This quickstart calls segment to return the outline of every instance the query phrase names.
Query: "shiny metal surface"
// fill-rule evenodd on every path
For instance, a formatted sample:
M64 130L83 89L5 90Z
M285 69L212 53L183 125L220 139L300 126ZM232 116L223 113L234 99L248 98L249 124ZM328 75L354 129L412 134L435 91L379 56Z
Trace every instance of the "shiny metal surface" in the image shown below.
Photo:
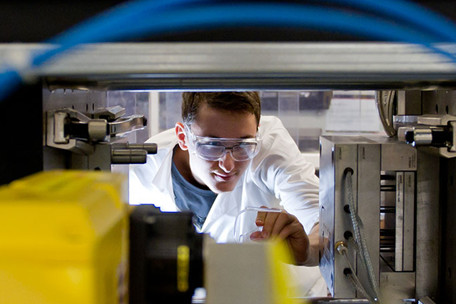
M147 160L147 152L146 150L134 149L112 149L111 154L111 163L114 164L145 164Z
M456 116L445 114L441 115L437 114L426 114L428 115L423 115L418 117L418 124L426 125L431 126L446 126L450 121L454 121L456 120Z
M397 126L399 139L408 143L414 146L430 146L422 150L448 158L452 158L456 157L456 132L454 132L456 124L456 105L454 101L456 97L454 90L436 90L426 91L428 90L418 91L414 90L410 93L403 93L400 99L405 104L413 104L413 108L418 108L417 101L419 98L422 115L396 115L397 121L402 121Z
M396 195L395 230L395 262L394 266L396 271L403 271L403 261L404 263L403 254L403 243L404 237L403 233L404 229L404 172L396 172Z
M386 144L382 146L381 161L381 171L413 171L417 169L417 160L416 149L408 145L396 141L395 144Z
M135 144L131 144L127 142L128 143L117 143L113 145L113 148L116 149L135 149L144 150L148 153L146 154L156 154L157 152L157 144L153 143Z
M401 172L396 172L396 203L395 214L396 218L395 225L395 271L414 271L414 256L415 250L414 243L415 236L414 232L415 226L415 172Z
M340 255L335 254L334 249L339 241L347 241L347 255L351 264L360 280L368 286L368 276L356 251L352 239L346 240L346 232L354 233L349 214L345 206L347 202L345 196L347 195L344 180L346 169L353 169L353 194L358 216L362 222L362 228L376 279L379 280L379 257L380 229L379 225L380 209L380 169L381 151L379 142L362 137L338 137L322 136L321 140L320 189L321 210L320 215L320 236L325 246L320 265L322 273L326 280L333 295L339 298L350 298L361 297L360 293L356 291L351 283L344 274L344 269L349 266L346 260Z
M120 134L134 131L135 130L144 128L146 126L146 122L144 116L145 115L132 115L123 118L119 118L115 121L109 123L109 134L113 135L116 134Z
M94 84L110 86L142 88L181 89L214 88L220 89L229 88L339 88L380 88L427 87L436 85L443 86L456 83L456 66L443 56L432 52L422 46L405 44L381 43L266 43L120 43L85 45L54 59L44 67L27 71L24 77L47 76L49 84L68 83L75 85ZM3 44L0 48L0 63L5 62L23 66L31 52L49 47L45 45ZM453 46L447 46L446 50L453 51Z
M416 146L419 145L430 145L432 142L433 137L432 134L432 130L428 129L420 128L418 128L414 130L413 133L414 140L412 145Z
M92 119L87 123L88 125L88 134L90 139L96 141L102 141L106 138L107 134L107 128L108 122L104 119Z
M371 143L367 144L359 144L357 153L358 173L358 187L357 196L358 204L357 209L358 215L362 220L362 227L364 235L366 239L366 243L377 285L379 284L379 276L380 224L380 183L381 153L381 145L377 143ZM369 282L369 278L367 272L363 271L363 265L359 255L357 263L359 279L363 282ZM357 297L361 297L359 293Z
M357 163L356 161L357 149L356 145L345 145L337 146L332 142L332 138L321 137L320 174L320 200L321 204L320 213L320 242L324 247L321 253L320 269L325 280L332 295L336 297L347 298L356 298L356 289L345 276L343 272L348 265L342 256L335 253L335 246L337 242L345 240L344 235L344 231L352 231L348 214L344 209L342 179L345 168L349 167L355 172L357 172ZM348 259L356 272L356 255L352 246L347 254ZM358 176L354 175L352 179L356 180ZM358 184L354 181L354 188ZM352 191L356 194L356 188Z
M352 232L352 225L346 220L347 211L344 207L344 190L342 178L347 167L353 170L353 196L357 206L357 211L375 273L384 297L389 300L383 303L399 303L406 299L413 298L415 294L415 194L416 189L415 172L420 165L416 149L403 143L383 138L352 136L321 136L320 190L321 211L320 216L320 235L322 243L325 247L320 264L321 270L334 296L340 298L361 297L360 293L348 294L351 290L345 284L350 283L344 273L347 263L334 250L342 241L348 245L342 247L349 257L354 255L353 242L345 240L347 230ZM365 288L369 280L358 254L356 254L355 270ZM388 211L389 215L384 217L379 216L381 212Z
M416 198L415 194L416 190L415 172L404 172L404 196L403 200L404 204L403 215L403 242L402 246L403 250L403 271L414 271L415 259L415 215L415 204Z

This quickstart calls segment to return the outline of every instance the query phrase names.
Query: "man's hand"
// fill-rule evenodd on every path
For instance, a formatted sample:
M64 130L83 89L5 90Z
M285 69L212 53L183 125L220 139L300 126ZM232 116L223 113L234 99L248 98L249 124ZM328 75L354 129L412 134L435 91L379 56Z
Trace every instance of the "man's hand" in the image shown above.
M259 227L263 227L262 231L253 232L250 236L250 240L266 240L272 238L279 238L287 241L288 244L293 253L295 260L298 265L302 265L313 266L318 265L318 225L316 225L309 236L306 233L302 225L295 216L284 211L280 212L265 212L261 211L257 213L256 224Z

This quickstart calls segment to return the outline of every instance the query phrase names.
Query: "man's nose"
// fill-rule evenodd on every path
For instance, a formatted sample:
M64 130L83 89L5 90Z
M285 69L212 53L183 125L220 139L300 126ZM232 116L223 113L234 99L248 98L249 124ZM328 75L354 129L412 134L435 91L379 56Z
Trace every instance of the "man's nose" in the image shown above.
M228 173L232 171L234 169L235 165L235 161L232 156L230 150L228 150L224 156L219 161L219 166L224 172Z

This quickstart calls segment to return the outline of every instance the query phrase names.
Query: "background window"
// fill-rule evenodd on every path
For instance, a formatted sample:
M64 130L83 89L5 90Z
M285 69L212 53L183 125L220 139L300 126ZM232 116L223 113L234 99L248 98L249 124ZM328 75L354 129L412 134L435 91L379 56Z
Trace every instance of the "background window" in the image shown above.
M324 135L360 135L364 134L385 135L378 113L375 100L375 91L259 91L262 103L262 114L278 116L288 130L300 149L303 153L318 154L319 150L319 136ZM109 91L108 96L108 106L121 105L127 109L127 115L136 113L145 115L148 120L148 128L131 136L130 141L141 143L151 136L166 129L174 128L176 122L181 120L181 92L135 91Z

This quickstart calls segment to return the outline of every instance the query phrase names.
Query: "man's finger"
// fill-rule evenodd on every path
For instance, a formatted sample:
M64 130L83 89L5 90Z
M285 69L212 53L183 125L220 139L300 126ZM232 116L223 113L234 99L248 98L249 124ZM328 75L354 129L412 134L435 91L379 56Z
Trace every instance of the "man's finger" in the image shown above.
M259 241L264 239L262 235L261 231L257 231L253 232L250 236L250 240Z
M268 210L276 210L273 212L280 212L280 209L270 208L269 208L265 206L261 206L260 208L266 210L264 211L259 211L257 212L257 216L255 222L256 225L260 227L260 226L264 226L266 215L267 217L267 213L271 212Z
M259 211L257 214L256 221L255 219L255 224L260 227L260 226L264 226L266 216L266 212Z
M275 212L266 212L266 216L265 216L263 228L262 233L264 238L268 238L270 237L275 224L277 219L281 213Z
M295 217L290 214L289 214L285 212L281 212L275 222L271 232L271 236L280 236L281 231L286 227L294 222L295 218Z

